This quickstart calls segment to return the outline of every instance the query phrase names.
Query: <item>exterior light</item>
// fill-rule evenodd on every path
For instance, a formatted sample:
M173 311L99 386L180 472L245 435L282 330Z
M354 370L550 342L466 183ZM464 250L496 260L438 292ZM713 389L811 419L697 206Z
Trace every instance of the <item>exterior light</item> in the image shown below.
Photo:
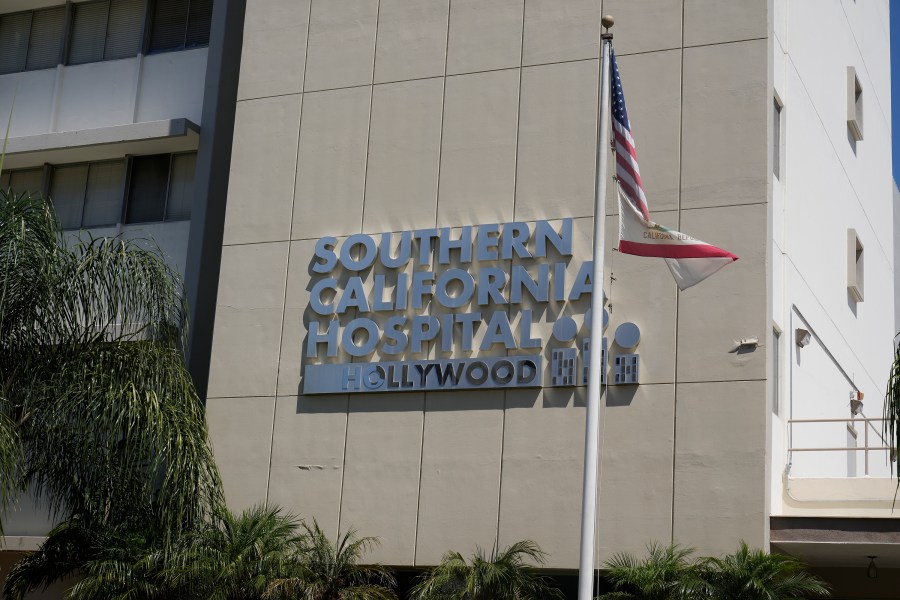
M810 343L811 339L811 335L809 331L805 329L801 328L797 328L795 332L795 339L797 346L802 348L806 346Z
M876 579L878 575L878 571L874 559L878 557L869 555L870 562L867 571L867 578L872 579Z

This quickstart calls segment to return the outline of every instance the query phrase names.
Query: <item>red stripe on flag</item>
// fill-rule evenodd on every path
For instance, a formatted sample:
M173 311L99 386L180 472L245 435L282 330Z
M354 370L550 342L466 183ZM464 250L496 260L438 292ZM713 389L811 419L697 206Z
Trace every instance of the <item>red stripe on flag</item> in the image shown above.
M634 147L626 137L620 133L616 132L615 136L616 142L622 146L635 160L637 160L636 151Z
M675 245L663 244L650 244L620 240L619 245L619 251L623 253L641 256L679 259L686 258L730 258L734 261L738 260L738 257L722 249L706 244Z
M628 173L639 187L643 190L643 184L640 175L632 166L625 157L617 153L616 156L617 166Z

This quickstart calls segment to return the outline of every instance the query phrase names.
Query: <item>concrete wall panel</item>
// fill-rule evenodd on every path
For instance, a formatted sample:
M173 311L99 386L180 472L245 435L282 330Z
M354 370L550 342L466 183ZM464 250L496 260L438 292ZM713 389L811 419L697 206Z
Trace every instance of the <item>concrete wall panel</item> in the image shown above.
M545 64L566 61L594 58L599 57L599 25L601 13L601 3L593 0L568 0L564 3L553 0L525 0L524 25L523 65Z
M207 400L206 415L216 461L222 478L226 500L230 509L238 513L250 507L265 501L269 475L269 466L275 399L271 397L244 397L240 398L218 398Z
M378 8L378 0L312 0L308 39L306 72L304 86L307 91L372 84Z
M317 238L326 235L340 236L358 232L361 226L365 179L371 89L367 86L321 92L309 93L304 96L304 111L301 125L294 202L292 234L293 239Z
M277 243L230 246L223 248L216 318L216 329L213 341L208 398L275 395L283 311L288 242Z
M615 25L612 31L615 37L614 44L617 56L680 48L682 41L682 1L664 0L644 0L637 2L630 0L603 0L603 13L613 15L615 19Z
M600 560L605 560L618 552L629 552L639 556L644 555L647 544L651 542L667 543L671 539L672 511L674 428L674 385L610 386L606 391L601 423L602 430L597 552Z
M482 223L504 223L512 220L514 203L519 89L519 72L515 70L500 71L452 77L448 77L445 101L438 208L438 226L468 225Z
M766 201L767 193L767 146L769 121L767 109L770 102L767 89L767 40L745 42L684 49L684 104L682 124L682 209Z
M377 43L374 79L375 83L379 83L431 77L443 76L445 72L449 10L449 0L419 0L413 3L406 0L379 0Z
M765 497L765 477L767 460L765 426L767 418L765 381L677 384L674 502L674 541L693 547L702 555L716 555L734 551L742 539L753 547L762 547L767 539L768 518Z
M680 294L678 309L678 349L677 382L766 379L766 352L765 341L770 328L766 319L766 250L761 241L766 238L767 212L765 203L753 205L682 211L680 230L714 245L722 246L740 258L700 284ZM760 347L738 349L738 340L757 337Z
M489 550L497 537L502 443L504 391L471 392L462 398L446 393L430 393L426 395L426 407L416 555L416 565L436 565L446 551L455 550L468 557L479 547Z
M351 527L358 529L361 535L380 537L381 545L367 556L368 560L387 564L412 565L414 561L423 428L424 393L411 393L393 396L379 395L355 395L350 398L349 417L340 524L342 532Z
M257 0L247 3L241 59L241 73L238 91L239 100L298 93L302 93L311 0Z
M684 46L695 46L761 38L765 38L768 33L768 0L744 0L732 1L710 0L683 0L684 8Z
M292 201L294 188L302 95L290 95L239 102L235 118L234 143L224 235L224 244L242 244L258 242L287 240L290 234Z
M590 60L526 68L522 70L521 109L519 131L516 202L515 218L520 220L550 219L593 215L594 174L596 138L597 61Z
M521 64L524 0L494 0L487 2L480 0L452 0L450 8L447 72L449 75L515 67Z
M396 231L434 226L440 149L443 80L438 78L376 86L373 96L363 229L368 232Z
M335 536L338 530L348 404L346 395L323 397L279 397L276 402L271 463L271 481L267 500L278 505L311 523L314 518L329 536Z
M523 539L534 540L549 554L547 566L571 568L578 563L584 432L583 389L564 389L524 390L508 391L502 467L499 536L501 547Z

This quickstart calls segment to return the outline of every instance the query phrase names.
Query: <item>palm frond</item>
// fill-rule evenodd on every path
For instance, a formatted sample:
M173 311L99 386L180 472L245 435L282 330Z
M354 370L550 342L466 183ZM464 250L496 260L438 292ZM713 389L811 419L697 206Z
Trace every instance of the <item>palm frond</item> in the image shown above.
M8 463L8 449L15 443L21 450L15 477L19 486L29 483L57 514L84 511L114 524L129 519L129 513L153 511L163 528L174 533L199 521L222 500L220 482L207 437L203 409L184 364L182 350L187 321L180 279L155 252L132 240L85 238L66 245L49 200L36 195L0 193L0 400L3 414L16 417L15 438L5 434L9 422L0 420L0 464ZM8 481L0 481L0 502L9 488Z
M539 574L534 567L528 564L528 560L537 565L545 564L546 555L535 542L523 540L501 549L496 542L489 556L479 547L468 563L459 552L447 552L441 563L421 576L418 582L411 591L411 597L423 600L502 600L563 599L562 593L552 585L550 579Z

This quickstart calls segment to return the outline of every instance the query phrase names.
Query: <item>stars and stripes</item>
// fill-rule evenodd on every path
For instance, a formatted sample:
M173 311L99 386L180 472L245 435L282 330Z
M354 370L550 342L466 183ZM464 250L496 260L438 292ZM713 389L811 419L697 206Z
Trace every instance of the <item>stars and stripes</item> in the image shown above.
M679 288L684 290L698 283L728 264L738 259L735 255L685 234L654 223L651 218L637 160L637 154L625 103L623 91L615 56L611 50L610 54L611 92L611 107L616 163L616 177L618 188L620 224L619 239L619 252L640 256L665 258L668 266Z
M628 199L641 213L645 219L650 220L649 208L640 175L634 139L632 135L619 74L614 52L610 51L611 66L611 107L614 138L615 143L616 175L620 188Z

